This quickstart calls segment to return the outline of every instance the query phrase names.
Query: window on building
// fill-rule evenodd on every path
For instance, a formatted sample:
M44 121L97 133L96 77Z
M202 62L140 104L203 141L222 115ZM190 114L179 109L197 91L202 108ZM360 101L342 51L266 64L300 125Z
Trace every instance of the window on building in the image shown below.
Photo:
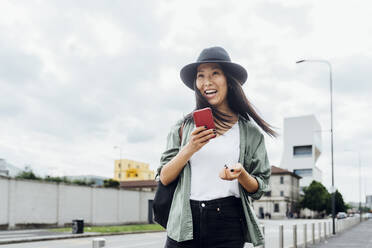
M280 184L284 184L284 177L282 175L280 178Z
M312 169L299 169L292 171L297 175L303 177L311 177L312 175Z
M121 178L121 173L119 173L118 176L118 178Z
M119 169L121 169L121 163L118 164Z
M280 196L284 197L282 196L284 196L284 191L280 191Z
M267 192L264 194L264 195L268 197L272 196L271 195L271 191Z
M274 205L274 212L278 213L279 211L279 205L280 204L276 203Z
M137 164L136 168L140 168L139 164L138 166Z
M311 156L312 154L312 145L307 145L305 146L294 146L293 149L293 156Z
M136 172L135 177L138 177L138 174Z
M132 165L128 164L128 168L132 167L130 166Z
M259 207L259 218L262 218L263 220L264 216L264 208L263 207Z

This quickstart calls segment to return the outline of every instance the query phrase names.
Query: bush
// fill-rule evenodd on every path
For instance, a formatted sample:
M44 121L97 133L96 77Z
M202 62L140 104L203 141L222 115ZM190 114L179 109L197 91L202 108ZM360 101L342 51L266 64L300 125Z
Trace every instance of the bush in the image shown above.
M105 179L104 182L104 187L113 188L118 188L120 185L119 181L112 179Z
M88 186L90 186L94 184L94 180L82 180L78 179L74 180L70 180L66 177L61 177L55 176L57 177L50 176L48 175L43 178L39 176L36 175L29 166L26 166L24 170L18 174L15 178L20 179L36 180L50 182L62 183L73 184Z
M16 174L15 178L20 179L37 180L42 180L42 178L36 175L29 166L26 166L24 170L17 175Z

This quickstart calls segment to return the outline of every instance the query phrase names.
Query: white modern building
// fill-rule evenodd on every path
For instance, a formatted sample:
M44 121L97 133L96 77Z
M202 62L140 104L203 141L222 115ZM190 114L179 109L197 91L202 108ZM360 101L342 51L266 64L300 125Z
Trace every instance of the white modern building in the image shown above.
M13 177L17 175L17 174L21 172L21 170L13 165L7 162L5 159L1 158L0 159L0 175L4 176Z
M293 172L301 177L300 184L301 188L309 185L314 180L322 183L322 171L315 165L321 153L321 127L314 115L305 115L307 116L302 116L287 118L284 119L284 127L283 142L284 142L282 158L280 167Z

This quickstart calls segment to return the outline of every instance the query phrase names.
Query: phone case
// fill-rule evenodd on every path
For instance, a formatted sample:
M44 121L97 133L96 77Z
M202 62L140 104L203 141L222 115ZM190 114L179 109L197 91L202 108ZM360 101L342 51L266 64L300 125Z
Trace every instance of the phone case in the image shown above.
M193 114L194 122L197 128L198 127L203 126L207 126L208 129L215 129L215 127L212 112L210 108L206 108L194 111Z

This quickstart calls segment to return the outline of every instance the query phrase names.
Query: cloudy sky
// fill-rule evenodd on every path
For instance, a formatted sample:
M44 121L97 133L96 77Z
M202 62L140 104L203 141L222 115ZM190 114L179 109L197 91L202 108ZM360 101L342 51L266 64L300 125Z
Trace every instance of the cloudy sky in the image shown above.
M194 93L183 85L179 77L179 71L185 64L193 62L203 48L218 45L228 50L233 60L248 69L249 78L243 89L264 118L282 133L283 119L287 117L314 114L322 127L323 153L317 164L323 172L323 183L328 187L331 181L330 145L329 72L327 64L315 63L294 64L298 59L326 59L332 64L334 81L334 128L335 184L347 201L358 201L358 151L360 152L362 168L362 193L372 194L371 109L372 22L370 16L372 5L369 1L279 1L172 1L168 0L157 1L0 1L0 157L21 168L28 164L40 175L73 175L90 174L113 177L113 160L119 158L119 150L112 147L121 146L122 157L148 162L152 169L156 169L170 126L194 108ZM265 138L271 165L280 165L283 142L281 137L275 139Z

